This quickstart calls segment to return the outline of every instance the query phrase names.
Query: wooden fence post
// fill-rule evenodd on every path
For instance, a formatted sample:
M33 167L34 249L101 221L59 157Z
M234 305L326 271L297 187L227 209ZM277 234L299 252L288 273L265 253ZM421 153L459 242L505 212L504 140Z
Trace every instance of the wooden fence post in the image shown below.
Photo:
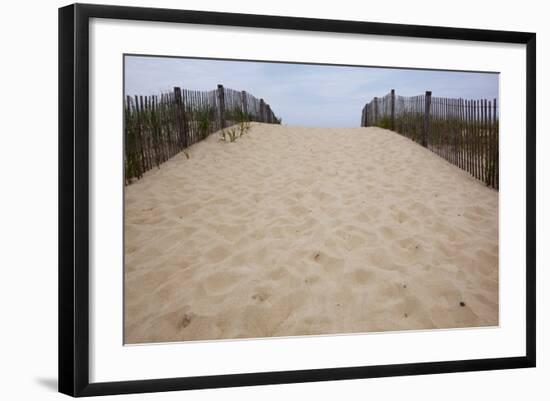
M188 147L187 146L186 123L185 122L186 117L185 114L185 106L180 87L174 87L174 95L176 110L176 125L178 130L178 134L179 146L182 148Z
M431 104L431 91L426 91L425 96L425 101L424 120L423 133L422 142L422 146L427 147L427 142L429 131L429 120Z
M242 105L242 110L246 118L248 119L248 111L247 94L245 90L241 91Z
M395 130L395 90L393 89L391 89L391 130Z
M498 99L494 98L493 103L494 107L493 108L493 119L492 123L493 125L494 155L494 173L493 188L499 189L499 126L497 123L497 100Z
M266 105L266 122L271 124L272 122L272 115L271 110L269 105Z
M265 122L265 104L264 99L260 99L260 122Z
M219 84L217 86L218 92L220 119L220 129L224 129L225 127L225 102L224 89L223 85Z
M373 125L376 125L378 121L378 98L376 97L374 97L374 118Z

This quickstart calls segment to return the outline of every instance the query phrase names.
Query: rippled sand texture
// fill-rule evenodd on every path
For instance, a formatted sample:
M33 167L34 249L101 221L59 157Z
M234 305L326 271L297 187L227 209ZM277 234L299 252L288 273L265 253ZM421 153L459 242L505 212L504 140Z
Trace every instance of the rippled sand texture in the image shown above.
M498 325L498 194L424 148L388 130L376 128L332 129L253 124L251 131L234 143L222 143L216 134L190 148L187 155L181 154L126 188L125 253L125 342L132 343L306 335L415 329L449 328Z

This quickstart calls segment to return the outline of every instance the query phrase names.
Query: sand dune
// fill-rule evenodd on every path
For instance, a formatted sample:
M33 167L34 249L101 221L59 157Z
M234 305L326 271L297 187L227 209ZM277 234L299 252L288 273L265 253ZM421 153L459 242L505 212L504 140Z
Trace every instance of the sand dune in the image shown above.
M248 134L234 143L222 143L216 134L188 149L189 159L182 153L125 188L125 343L131 343L304 335L498 325L498 193L422 147L390 131L377 128L342 129L291 127L254 123Z

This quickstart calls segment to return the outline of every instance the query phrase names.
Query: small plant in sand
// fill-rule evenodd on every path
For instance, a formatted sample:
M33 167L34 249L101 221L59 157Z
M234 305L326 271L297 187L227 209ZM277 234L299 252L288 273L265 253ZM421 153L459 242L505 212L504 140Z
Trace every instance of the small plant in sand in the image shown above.
M247 114L243 112L242 111L239 115L239 120L238 124L240 132L239 136L243 136L251 127L250 121Z
M198 127L200 134L201 138L205 138L209 135L212 121L213 117L213 109L211 106L209 106L195 110L195 117L198 123Z
M220 140L226 142L235 142L239 138L243 136L251 127L251 125L247 114L241 111L236 113L238 121L237 127L234 127L222 130L220 133Z
M226 129L221 131L220 134L220 140L226 142L234 142L242 135L240 135L238 130L234 128L229 128L231 129Z

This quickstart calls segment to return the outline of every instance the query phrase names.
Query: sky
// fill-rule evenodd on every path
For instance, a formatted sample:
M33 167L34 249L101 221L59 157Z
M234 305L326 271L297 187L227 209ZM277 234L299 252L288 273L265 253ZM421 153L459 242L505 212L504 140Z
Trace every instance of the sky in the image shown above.
M469 99L498 98L499 90L499 75L495 73L463 72L391 68L280 63L140 56L125 56L125 95L143 95L158 94L170 91L176 86L187 89L200 90L213 90L221 83L227 88L246 91L258 98L263 98L278 117L282 117L283 124L292 125L328 127L359 127L362 107L375 96L382 97L395 88L396 95L411 96L423 94L428 90L432 90L432 96Z

